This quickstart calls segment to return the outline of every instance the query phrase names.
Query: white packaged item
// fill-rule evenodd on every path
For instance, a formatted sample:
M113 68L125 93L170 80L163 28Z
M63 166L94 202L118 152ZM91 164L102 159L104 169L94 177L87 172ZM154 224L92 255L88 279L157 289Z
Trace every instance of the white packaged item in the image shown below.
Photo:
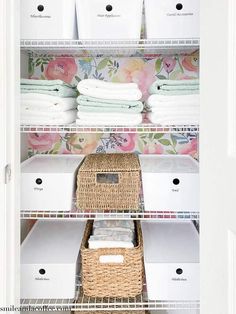
M128 236L132 238L134 235L134 234L133 230L125 228L114 228L116 229L108 228L95 228L93 231L93 235L100 236L100 235L105 236L119 237L120 236Z
M21 39L55 39L59 40L70 39L77 39L77 28L76 15L75 0L20 0L21 14Z
M76 182L77 170L84 157L83 155L36 155L22 163L21 168L21 210L50 211L71 211L73 203L73 199L76 186Z
M21 298L32 299L72 299L75 297L76 277L79 273L79 253L85 227L85 222L69 221L43 221L41 220L36 223L23 243L21 247Z
M130 1L122 0L76 0L77 20L80 40L119 39L140 39L142 18L143 0L128 0Z
M145 211L162 211L185 212L195 212L199 211L199 169L198 162L188 155L139 155L141 167L143 187Z
M200 18L199 14L200 10L200 0L183 0L179 1L173 0L145 0L146 31L148 39L168 39L199 38L200 34Z
M133 237L131 233L131 235L117 235L113 234L115 235L91 235L90 237L90 241L118 241L131 242L133 241Z
M134 244L130 241L118 241L106 240L108 241L101 240L97 240L89 239L88 241L89 245L89 249L93 249L110 248L134 248Z
M179 222L172 222L142 222L142 229L144 244L144 258L148 298L150 300L197 301L200 297L200 277L199 254L199 236L195 227L191 221Z
M95 220L93 224L93 229L100 228L125 228L129 229L134 230L134 221L128 220Z

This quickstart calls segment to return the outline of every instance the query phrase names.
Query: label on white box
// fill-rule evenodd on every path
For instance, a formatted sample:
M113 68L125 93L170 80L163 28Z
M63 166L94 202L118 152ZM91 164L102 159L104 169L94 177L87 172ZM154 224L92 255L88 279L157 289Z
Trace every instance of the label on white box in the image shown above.
M200 295L199 291L200 287L199 282L199 263L178 263L180 264L172 263L167 263L163 264L159 263L145 263L145 269L146 273L147 285L148 298L152 300L159 300L157 299L166 300L199 300ZM181 272L177 272L181 270Z
M145 0L145 9L146 21L147 37L150 38L199 38L199 29L200 20L199 16L200 8L199 10L200 0L183 0L178 3L177 1L173 0Z

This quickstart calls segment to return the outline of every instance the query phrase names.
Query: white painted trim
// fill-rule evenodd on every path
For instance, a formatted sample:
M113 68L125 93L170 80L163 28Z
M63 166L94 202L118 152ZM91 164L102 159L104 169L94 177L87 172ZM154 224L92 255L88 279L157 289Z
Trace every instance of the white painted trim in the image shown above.
M6 1L0 1L0 43L1 41L0 50L0 65L1 63L0 72L0 102L1 106L0 111L0 141L1 145L0 156L0 215L0 265L0 307L6 306L7 302L6 288L7 284L6 271L6 250L7 252L6 241L7 234L6 227L6 193L5 178L4 180L5 174L4 170L6 165L6 149L2 149L6 147L6 69L7 71L6 62L6 42L5 38L6 34Z
M236 4L235 0L228 0L229 11L228 18L228 59L228 95L226 95L227 99L228 107L228 147L228 153L230 157L236 157Z
M229 285L228 287L229 291L228 310L228 314L235 314L236 312L236 233L232 232L233 231L228 231L228 257L229 261L228 270L229 268L228 275L228 279Z
M20 159L19 122L19 87L20 69L19 28L19 16L20 0L0 0L0 63L1 64L0 71L0 138L1 142L0 159L0 205L0 279L0 307L2 307L19 304L19 276L20 228L19 205L19 171ZM4 183L4 169L7 164L11 165L12 175L11 181L7 184Z

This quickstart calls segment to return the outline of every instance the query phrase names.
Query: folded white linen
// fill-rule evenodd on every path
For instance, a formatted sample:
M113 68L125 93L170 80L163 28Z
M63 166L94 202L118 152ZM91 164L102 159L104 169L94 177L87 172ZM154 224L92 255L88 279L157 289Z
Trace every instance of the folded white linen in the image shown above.
M69 111L59 112L36 112L32 113L32 112L25 113L21 113L21 124L42 125L54 125L69 124L75 122L77 113L77 110L67 110Z
M94 97L99 99L120 100L133 101L137 101L141 99L142 97L142 93L139 89L136 83L116 83L106 82L98 80L83 80L78 84L77 88L80 93L86 96Z
M160 110L163 109L163 110L166 109L168 110L175 109L175 110L183 108L200 108L199 103L195 102L187 103L180 102L177 102L173 103L162 103L148 104L146 108L150 109L152 111L156 110L156 111L160 109Z
M134 248L134 244L132 242L116 241L92 241L88 240L90 250L91 249L108 248Z
M168 115L172 116L177 115L183 115L192 114L199 115L200 113L200 109L199 107L187 106L189 107L169 108L155 108L157 107L150 108L150 111L157 114L162 115Z
M137 114L119 113L120 114L110 113L95 113L97 112L92 113L78 112L77 115L78 119L76 121L77 124L83 126L88 126L95 125L93 126L108 125L124 126L126 125L131 126L138 125L142 123L142 115L141 113Z
M148 98L147 103L149 106L153 106L158 105L162 103L164 104L168 103L172 104L181 103L195 103L199 104L200 102L200 96L199 94L185 95L174 95L170 96L154 94Z
M52 112L67 111L72 109L76 109L77 105L76 98L68 97L69 98L64 98L55 96L40 94L32 93L28 93L30 94L21 94L21 110L25 111L26 112L30 111L35 112L35 111L42 112Z
M128 89L126 90L134 89L138 89L138 85L135 83L125 83L109 82L101 80L95 79L83 79L85 80L81 80L78 84L78 88L81 87L94 88L98 88L110 90L123 90Z
M200 113L200 108L199 106L191 105L183 105L178 107L172 106L167 106L155 107L149 108L151 112L155 113L161 116L164 115L164 116L168 115L173 116L178 115L176 116L183 115L189 115L187 114L194 115L199 115Z
M199 124L199 115L193 114L189 114L183 115L185 114L177 115L160 115L156 113L148 113L148 117L151 122L151 123L159 125L195 125Z

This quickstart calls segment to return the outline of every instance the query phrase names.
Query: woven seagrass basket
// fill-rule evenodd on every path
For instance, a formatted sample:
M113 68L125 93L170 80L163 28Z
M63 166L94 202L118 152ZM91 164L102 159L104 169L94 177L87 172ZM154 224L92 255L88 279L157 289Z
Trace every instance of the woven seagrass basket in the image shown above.
M139 196L141 184L141 170L138 157L134 154L91 154L86 157L78 172L77 187L77 207L83 210L92 210L96 211L113 210L133 210L135 211L139 209Z
M133 248L117 248L95 249L88 249L88 240L92 232L93 226L93 221L88 221L81 247L82 269L82 284L84 295L91 297L112 297L123 298L134 297L142 293L143 285L143 277L144 273L143 262L143 242L140 222L135 222L136 242L136 246ZM115 255L123 256L123 263L100 263L100 256L110 256Z

